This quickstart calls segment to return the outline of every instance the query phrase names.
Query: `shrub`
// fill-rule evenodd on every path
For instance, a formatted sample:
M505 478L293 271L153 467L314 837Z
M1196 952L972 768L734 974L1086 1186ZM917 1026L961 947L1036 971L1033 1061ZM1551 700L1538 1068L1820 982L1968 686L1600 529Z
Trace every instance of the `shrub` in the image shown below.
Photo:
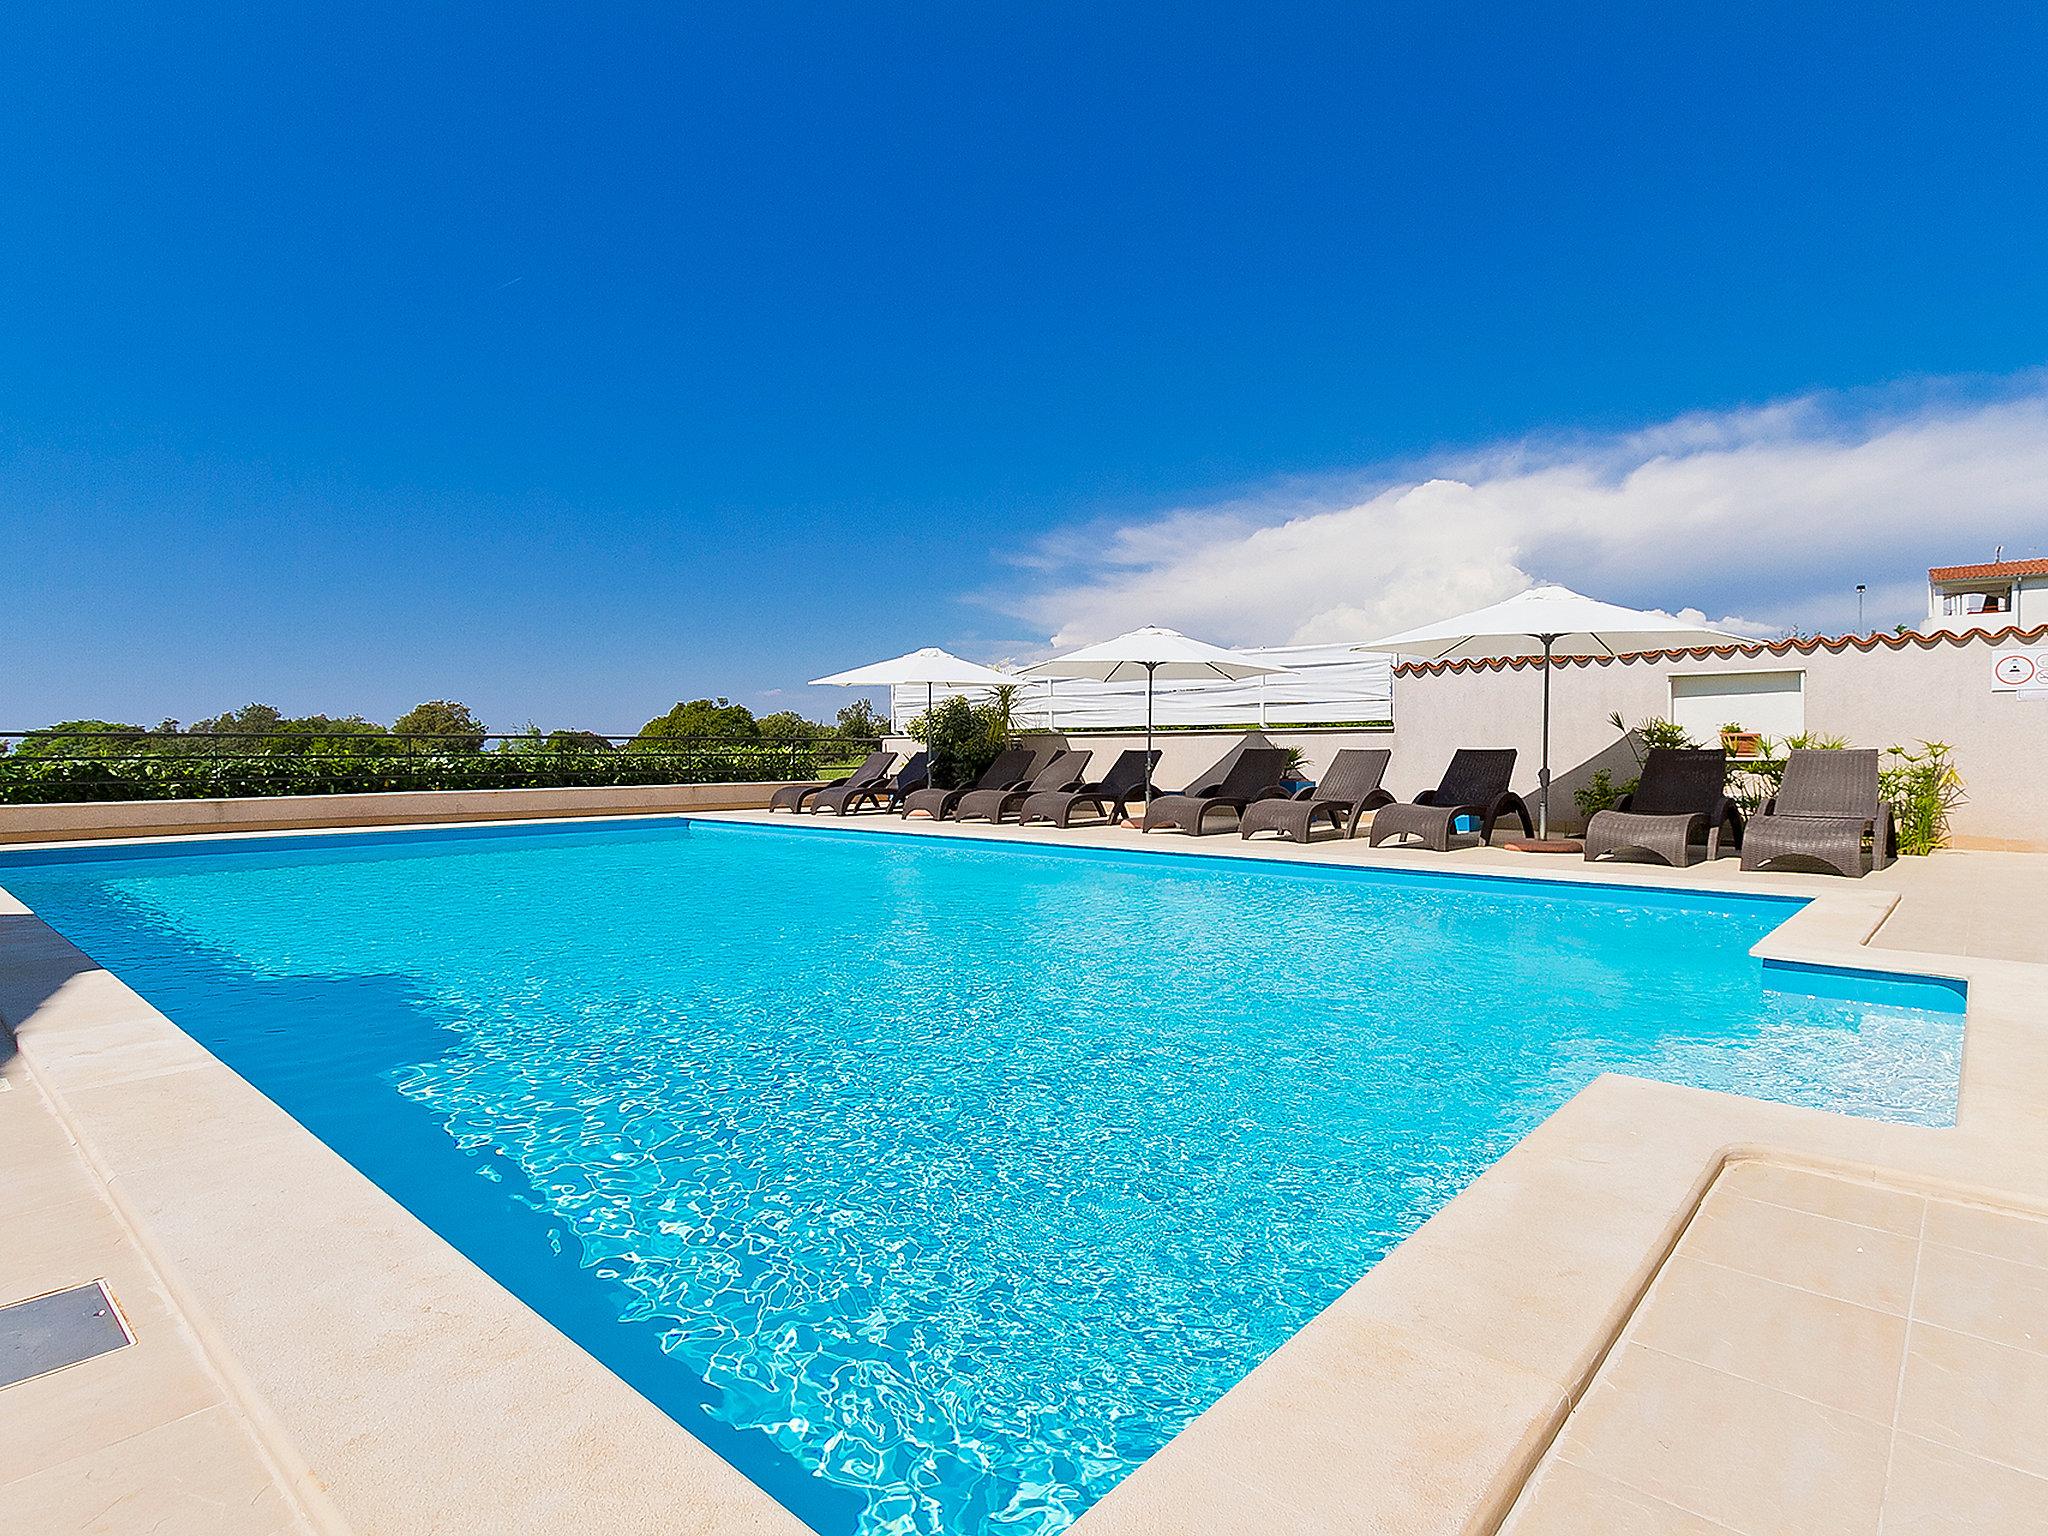
M1661 717L1648 717L1630 725L1618 710L1608 716L1610 724L1630 740L1640 765L1646 761L1647 753L1652 748L1663 747L1692 750L1701 746L1681 726ZM1631 784L1621 787L1624 793L1633 788Z
M1597 769L1587 782L1573 791L1574 802L1582 818L1589 819L1600 811L1614 808L1626 794L1632 793L1636 781L1618 785L1607 768Z
M930 755L931 782L940 787L956 788L973 782L992 762L1008 741L1007 711L991 703L975 704L957 695L940 701L910 723L911 734L921 739Z
M1926 855L1948 844L1950 812L1965 799L1963 780L1954 766L1950 744L1922 741L1917 750L1894 745L1885 755L1899 760L1881 769L1880 780L1885 798L1893 806L1899 854Z

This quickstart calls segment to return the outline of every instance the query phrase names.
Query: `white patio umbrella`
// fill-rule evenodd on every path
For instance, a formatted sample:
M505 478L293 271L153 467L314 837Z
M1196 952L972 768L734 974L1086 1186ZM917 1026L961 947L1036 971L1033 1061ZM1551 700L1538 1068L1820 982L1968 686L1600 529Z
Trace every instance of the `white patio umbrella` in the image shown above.
M1546 838L1550 764L1550 691L1553 657L1617 654L1730 641L1741 638L1655 610L1634 610L1595 600L1556 585L1539 585L1501 603L1353 647L1427 660L1500 659L1529 655L1531 641L1541 643L1543 659L1542 756L1539 774L1539 837Z
M1116 638L1023 668L1020 675L1047 678L1069 678L1111 682L1133 680L1142 675L1146 683L1146 766L1144 792L1148 805L1152 797L1151 766L1155 681L1232 680L1291 673L1291 668L1260 662L1246 655L1191 638L1170 629L1148 625Z
M927 693L927 714L932 707L935 687L996 686L1014 684L1016 677L961 658L936 647L925 647L908 654L811 680L813 686L893 687L923 684Z

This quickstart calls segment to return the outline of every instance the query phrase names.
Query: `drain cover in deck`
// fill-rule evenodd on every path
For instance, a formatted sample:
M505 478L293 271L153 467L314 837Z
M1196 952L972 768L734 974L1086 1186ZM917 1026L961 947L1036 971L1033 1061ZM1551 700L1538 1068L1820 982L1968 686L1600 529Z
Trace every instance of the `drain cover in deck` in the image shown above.
M133 1342L102 1283L93 1283L0 1307L0 1388L102 1355Z

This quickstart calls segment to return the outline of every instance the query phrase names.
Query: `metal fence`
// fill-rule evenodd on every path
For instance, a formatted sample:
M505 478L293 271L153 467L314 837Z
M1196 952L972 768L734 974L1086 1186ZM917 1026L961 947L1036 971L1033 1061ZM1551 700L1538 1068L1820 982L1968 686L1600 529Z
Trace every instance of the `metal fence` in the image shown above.
M826 776L878 747L879 741L823 731L814 737L609 737L588 733L440 736L347 731L213 734L166 731L60 731L0 732L0 803L181 799L399 791L621 786L776 781Z

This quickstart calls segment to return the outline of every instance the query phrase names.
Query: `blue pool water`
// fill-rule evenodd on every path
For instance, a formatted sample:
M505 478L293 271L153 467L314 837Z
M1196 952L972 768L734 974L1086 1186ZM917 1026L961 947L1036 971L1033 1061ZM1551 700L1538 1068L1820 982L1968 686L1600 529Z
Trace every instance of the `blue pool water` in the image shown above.
M1960 993L1937 983L1765 970L1746 951L1797 903L1184 859L670 821L611 826L313 838L0 858L3 883L564 1331L827 1536L1059 1531L1596 1073L1618 1071L1886 1118L1941 1123L1953 1118L1961 1041Z

